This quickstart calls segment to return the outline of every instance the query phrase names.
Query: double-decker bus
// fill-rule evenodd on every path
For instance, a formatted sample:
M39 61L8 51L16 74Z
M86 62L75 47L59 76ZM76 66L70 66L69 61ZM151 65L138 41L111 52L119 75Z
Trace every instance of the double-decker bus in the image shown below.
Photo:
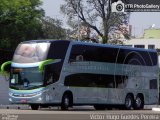
M159 91L158 59L156 50L150 50L135 48L131 48L123 46L118 46L103 44L98 44L82 42L59 40L33 40L20 43L15 51L12 61L5 62L1 67L4 72L8 65L11 64L10 73L9 96L9 101L14 104L29 104L33 110L37 110L40 106L45 107L59 105L63 111L75 105L93 105L95 109L102 110L111 107L112 105L117 106L123 106L127 109L143 109L144 105L158 104Z

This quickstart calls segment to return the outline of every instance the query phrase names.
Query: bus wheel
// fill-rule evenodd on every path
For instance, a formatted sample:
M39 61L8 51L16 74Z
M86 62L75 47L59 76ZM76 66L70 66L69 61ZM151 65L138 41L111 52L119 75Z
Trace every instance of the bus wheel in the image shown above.
M143 109L144 105L144 100L142 95L137 95L136 99L135 100L134 109L138 110Z
M39 105L33 104L31 105L30 105L32 110L38 110L39 109Z
M69 95L65 94L62 99L61 108L61 110L68 110L68 109L70 105L70 99Z
M133 99L132 95L128 94L126 97L125 102L125 107L127 110L131 110L133 108L134 102L134 97Z
M97 110L105 110L106 108L106 106L100 105L94 105L94 108Z

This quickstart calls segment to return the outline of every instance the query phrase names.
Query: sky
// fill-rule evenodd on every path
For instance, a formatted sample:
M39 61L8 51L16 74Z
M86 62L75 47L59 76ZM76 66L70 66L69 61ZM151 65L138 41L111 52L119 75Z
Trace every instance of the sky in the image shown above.
M160 12L132 12L130 18L130 22L128 23L132 25L132 34L137 36L138 37L142 36L143 34L144 29L146 29L150 27L154 24L155 26L155 28L160 28ZM64 3L64 0L42 0L43 2L42 8L46 11L45 12L46 16L49 16L53 18L61 19L63 22L64 27L67 27L66 20L67 22L67 16L63 15L62 14L60 11L60 5Z
M45 15L48 16L49 16L56 19L61 19L63 22L65 27L67 27L66 20L67 20L66 16L61 13L60 10L60 5L64 4L64 0L42 0L43 2L42 8L45 10Z

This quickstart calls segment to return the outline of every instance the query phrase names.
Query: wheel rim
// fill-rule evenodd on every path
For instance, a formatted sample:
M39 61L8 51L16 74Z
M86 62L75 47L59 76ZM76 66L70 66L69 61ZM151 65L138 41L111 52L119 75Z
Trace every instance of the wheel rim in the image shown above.
M64 100L64 104L67 108L69 105L69 98L67 96Z
M131 96L127 96L126 100L125 105L127 109L131 109L133 104L133 102Z
M129 107L131 106L132 102L130 98L129 97L126 101L126 107L130 108Z
M136 100L136 105L139 109L140 108L142 103L141 98L138 97Z

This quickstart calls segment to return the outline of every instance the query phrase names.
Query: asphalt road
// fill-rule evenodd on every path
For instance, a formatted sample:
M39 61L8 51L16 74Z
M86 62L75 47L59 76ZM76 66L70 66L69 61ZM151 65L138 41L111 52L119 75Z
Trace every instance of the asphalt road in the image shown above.
M45 109L35 110L27 110L9 109L0 109L0 119L3 120L160 120L160 112L149 110L128 110L113 110L97 111L95 110L91 107L75 107L71 109L70 109L67 111L61 111L60 109L56 108Z

